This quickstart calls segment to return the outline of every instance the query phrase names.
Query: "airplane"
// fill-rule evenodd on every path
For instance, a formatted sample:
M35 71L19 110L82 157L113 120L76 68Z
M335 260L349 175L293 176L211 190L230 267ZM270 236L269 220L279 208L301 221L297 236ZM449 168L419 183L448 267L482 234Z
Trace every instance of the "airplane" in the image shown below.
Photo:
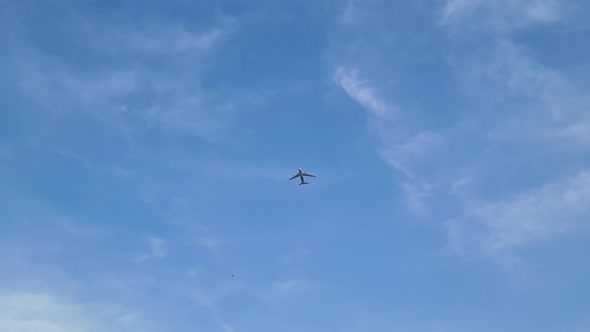
M295 178L300 177L301 183L298 185L308 184L308 183L304 181L304 176L312 177L316 177L316 176L311 174L305 173L303 172L301 168L299 168L298 171L299 172L292 177L288 180L291 180Z

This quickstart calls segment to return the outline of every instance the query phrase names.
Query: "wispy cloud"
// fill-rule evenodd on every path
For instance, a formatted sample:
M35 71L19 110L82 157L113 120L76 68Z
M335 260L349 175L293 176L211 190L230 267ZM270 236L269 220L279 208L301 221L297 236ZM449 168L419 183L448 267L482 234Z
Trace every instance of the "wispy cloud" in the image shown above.
M357 71L345 68L346 67L337 67L335 74L335 78L337 82L350 97L364 107L374 116L378 118L384 118L392 115L393 111L392 107L379 98L375 90L368 85L367 82L361 80L358 76Z
M590 201L590 170L584 170L576 175L558 180L535 190L496 202L471 202L466 205L465 217L452 221L449 225L449 231L455 245L462 246L467 243L476 244L486 253L493 254L510 249L533 244L578 231L584 227L588 227L587 219L590 215L590 206L586 203Z
M460 47L450 55L451 63L462 89L479 98L480 102L498 100L498 96L519 105L519 111L507 116L503 124L494 129L493 137L512 138L516 135L526 135L530 138L543 140L547 138L566 140L584 145L580 138L588 135L586 128L576 124L590 120L584 111L590 104L590 100L558 70L544 65L536 59L533 52L517 42L512 34L518 27L507 24L502 32L482 22L489 19L511 22L527 21L532 24L552 23L558 19L555 15L565 10L566 5L553 0L543 0L527 2L493 1L468 1L454 0L445 2L445 10L455 16L476 20L471 26L478 26L494 38L483 38L484 32L460 29L451 35L454 41L468 41L479 35L482 52L466 52ZM468 8L479 11L466 10Z
M568 151L556 149L546 153L550 158L560 158L564 155L579 155L588 145L586 138L590 136L590 128L584 124L590 120L585 111L590 103L588 99L563 71L540 62L534 51L518 41L514 34L521 29L556 23L561 20L566 24L567 4L549 0L521 2L499 1L468 1L452 0L446 2L441 11L441 21L458 47L450 52L451 64L461 90L468 94L471 107L487 109L485 105L492 104L507 111L484 114L480 118L480 129L488 146L508 144L526 149L537 148L542 151L543 146L561 147L565 144L573 148ZM571 234L583 225L583 220L590 212L581 202L587 198L588 172L584 171L576 175L551 182L542 181L518 194L511 194L499 199L478 201L474 196L462 195L466 215L449 222L449 236L455 245L477 249L491 255L557 238L562 235ZM481 51L466 52L466 48L476 39ZM485 158L472 157L472 166L478 169ZM557 168L556 174L572 174ZM450 191L457 194L458 186L451 186ZM502 160L510 156L497 156ZM546 174L549 179L556 175Z
M374 84L380 83L362 79L360 72L337 66L335 77L337 83L348 96L365 108L372 119L379 123L377 130L380 141L379 154L392 166L409 178L401 185L402 197L407 207L418 215L429 214L428 201L439 199L453 199L462 192L459 204L465 203L466 215L450 223L449 234L468 233L484 242L486 253L514 248L539 238L550 239L573 229L561 230L558 224L551 223L558 215L559 208L546 203L564 193L567 181L562 184L538 183L543 189L538 192L533 188L527 193L506 197L499 201L483 201L473 206L474 197L465 194L464 189L486 183L485 179L477 179L477 170L489 162L485 150L509 143L513 146L560 144L565 141L572 145L585 146L590 135L584 110L590 105L580 90L569 81L564 73L539 61L533 52L518 42L513 33L525 28L553 24L563 19L568 9L558 1L546 0L524 2L451 0L445 2L440 9L439 24L452 42L445 52L465 106L474 110L460 112L456 126L443 135L441 130L421 128L411 135L403 135L409 130L404 125L404 107L393 107L381 98ZM472 125L476 121L479 148L466 155L443 148L455 145L459 149L472 139L463 135L462 128ZM533 202L543 202L548 210L542 209L544 217L534 213ZM420 167L419 161L431 158L436 167ZM395 121L387 122L384 115L392 115ZM474 170L464 175L462 170L468 168ZM476 240L472 245L477 247L482 244ZM510 156L496 156L502 160ZM495 107L507 112L495 111Z
M149 238L148 241L151 251L153 256L157 258L162 258L166 255L166 251L164 247L166 242L162 239L158 238Z
M403 194L403 198L406 205L410 210L417 215L425 216L430 214L430 210L425 203L432 195L431 191L434 185L427 184L407 182L401 185Z
M428 130L429 131L424 131L400 143L395 143L390 146L385 147L380 151L382 156L387 162L410 178L416 177L408 166L408 164L414 159L424 157L443 142L442 136L435 132Z
M425 157L443 143L443 137L438 133L432 130L425 130L411 137L404 138L398 131L404 124L391 122L395 112L393 107L381 99L369 82L361 80L357 72L339 66L336 71L336 78L337 82L347 95L367 110L372 120L376 121L376 129L380 142L380 146L377 150L386 162L411 180L403 185L402 189L405 201L410 210L419 214L424 214L427 210L423 201L430 196L427 188L431 187L412 170L412 162Z
M560 18L562 8L559 2L554 0L517 1L501 0L494 0L490 1L480 0L450 0L445 2L441 10L441 23L451 25L460 24L466 22L471 22L476 14L479 20L475 28L482 27L491 28L499 30L503 30L533 23L552 23Z
M557 71L541 65L523 48L508 39L501 39L489 42L485 52L465 56L460 54L461 64L454 60L453 66L459 77L467 85L472 83L472 89L488 89L496 94L502 94L508 97L520 96L539 101L544 110L551 112L556 118L560 118L573 111L571 106L581 98L575 96L575 90L563 76Z
M145 6L78 4L67 0L54 4L19 5L20 11L0 10L0 19L15 15L0 35L7 49L1 56L7 79L1 104L15 110L0 120L15 121L0 143L0 220L0 253L0 330L20 332L145 331L159 327L172 331L190 329L231 332L262 329L321 330L323 325L346 331L385 330L441 330L458 319L452 315L469 306L467 329L489 322L471 303L481 294L468 287L484 284L499 293L514 291L530 300L532 294L510 288L490 275L486 262L469 265L467 274L461 261L433 258L430 250L448 236L458 250L496 256L566 237L587 226L590 169L571 175L584 161L566 164L580 154L575 144L566 153L538 142L588 141L583 94L554 63L550 53L542 59L527 48L552 37L527 31L516 38L505 32L512 25L507 18L489 20L495 24L509 22L503 29L472 27L481 13L523 12L527 22L551 23L548 6L505 10L500 6L526 6L505 1L455 1L439 28L453 30L452 37L433 29L433 6L408 0L401 12L397 2L344 0L342 11L326 10L325 4L260 6L178 3L173 6L151 3ZM279 158L293 158L288 134L281 129L291 117L310 120L311 135L303 135L297 143L308 147L309 171L320 176L304 195L287 184L296 168L284 167ZM243 107L246 93L229 89L285 82L299 86L297 91L276 88L276 99L267 107ZM509 308L496 296L485 309L505 312L529 303L525 299ZM394 264L384 264L374 252L395 252ZM326 16L341 24L326 37ZM364 269L345 272L349 260L360 260ZM367 124L369 140L350 137ZM328 72L329 96L320 86L324 68ZM421 290L404 288L405 281L419 279ZM417 237L430 240L417 251L411 240ZM445 291L433 295L442 280L452 280ZM294 203L309 207L296 213L287 212ZM539 151L537 161L528 171L528 157ZM359 250L349 245L356 239L368 245ZM263 322L254 318L258 311L268 313ZM440 312L438 302L445 302L452 309ZM541 163L546 156L556 156L550 165ZM236 20L216 13L240 14ZM313 204L315 194L321 194L321 204ZM394 227L394 241L384 232ZM447 295L462 292L449 303ZM239 193L252 195L243 202ZM397 287L380 287L389 281Z
M301 248L297 249L294 249L287 252L279 256L278 259L282 264L286 264L287 265L291 264L295 264L303 260L310 255L311 251L308 249Z
M352 24L358 22L359 19L358 14L359 9L358 8L355 2L355 0L349 0L343 10L339 18L341 23L348 24Z
M43 100L41 107L47 107L65 114L84 112L121 131L127 136L153 128L158 128L169 134L187 134L210 138L216 137L226 128L233 109L232 103L202 89L200 77L207 55L220 45L233 30L236 23L233 18L221 16L214 26L200 30L187 28L173 23L159 24L144 22L126 25L106 17L99 18L82 14L72 10L62 20L62 24L72 27L75 32L68 36L73 48L104 58L104 65L88 67L89 73L73 65L65 58L47 55L42 45L22 39L23 47L9 59L18 70L17 81L21 91L27 94L31 100ZM146 65L154 61L165 63L157 68ZM101 30L99 36L94 33Z
M146 240L149 250L149 251L145 253L140 255L139 260L155 259L159 259L163 258L167 255L166 244L166 240L156 237L150 237Z
M272 297L281 297L298 295L307 290L309 286L308 283L303 280L299 279L290 279L286 280L275 281L272 285Z
M225 243L225 241L217 237L211 236L202 236L204 237L200 237L196 240L198 245L207 249L212 249L216 248Z
M209 250L214 250L230 242L230 239L218 234L214 231L206 224L193 221L192 218L185 216L185 212L181 212L182 209L178 211L171 211L168 222L173 225L186 235L186 239L180 242L177 239L177 242L189 247L197 246Z
M551 132L549 132L544 136L549 140L555 141L555 140L574 143L574 146L578 148L583 147L590 148L590 123L582 120L583 122L574 123L560 127Z
M225 332L235 332L236 330L225 321L222 319L218 317L216 317L216 320L217 322Z
M112 26L105 24L95 25L100 22L94 21L90 25L86 17L80 17L80 23L85 22L80 26L85 26L89 29L85 31L89 33L94 29L98 28L105 33L92 41L92 45L96 48L109 53L126 52L137 54L143 56L147 55L154 56L167 56L180 54L195 55L202 54L211 50L223 41L229 31L234 28L235 20L230 17L222 17L219 27L210 27L204 31L190 31L179 25L145 25L139 30L128 29L124 30L119 30Z
M311 280L301 277L288 277L286 278L279 278L269 282L265 282L265 284L257 288L256 291L258 298L268 305L273 306L280 305L280 304L294 300L306 295L313 287Z
M496 50L492 53L496 59L486 63L472 64L471 68L477 67L487 72L479 74L479 80L493 84L497 87L506 88L510 95L528 98L532 102L528 105L528 109L520 113L520 117L513 115L508 123L492 132L493 137L513 137L517 135L527 135L536 140L558 143L562 142L582 146L588 146L588 142L583 139L590 135L589 128L583 124L590 120L585 111L590 104L590 100L585 96L562 75L556 70L543 66L524 50L508 40L498 44ZM530 113L538 114L536 118L531 119ZM515 128L522 127L520 134ZM477 73L476 69L470 72Z
M93 332L104 331L152 331L148 327L137 324L138 319L129 319L130 315L137 317L134 313L120 310L102 305L98 307L92 307L79 303L64 300L53 295L45 293L4 293L0 295L0 329L4 331L25 332L45 331L50 332L83 331Z
M465 13L475 8L483 2L483 0L448 0L442 8L441 14L442 18L442 22L447 23L454 19L456 19Z
M56 224L62 229L69 234L75 236L87 236L85 237L103 235L107 233L106 230L101 229L97 227L85 226L79 224L79 223L74 222L71 218L61 217L56 219Z

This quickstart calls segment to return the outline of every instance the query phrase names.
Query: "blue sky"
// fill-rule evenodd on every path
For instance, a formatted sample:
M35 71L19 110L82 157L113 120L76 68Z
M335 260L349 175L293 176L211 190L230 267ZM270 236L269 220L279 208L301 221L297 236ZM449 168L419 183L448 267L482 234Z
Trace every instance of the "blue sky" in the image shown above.
M586 2L482 0L414 1L4 1L0 1L0 111L0 330L13 332L128 331L345 331L464 332L507 331L587 331L590 327L590 112L590 48L587 41L589 6ZM287 180L300 168L317 175L306 187Z

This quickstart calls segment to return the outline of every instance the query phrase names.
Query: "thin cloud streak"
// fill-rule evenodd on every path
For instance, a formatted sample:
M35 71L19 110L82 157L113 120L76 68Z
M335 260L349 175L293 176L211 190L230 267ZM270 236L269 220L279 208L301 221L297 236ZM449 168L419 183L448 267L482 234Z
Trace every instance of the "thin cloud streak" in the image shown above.
M411 211L420 215L427 214L428 209L423 201L430 197L429 189L431 185L423 183L419 176L412 169L412 163L417 160L426 157L436 148L443 144L444 140L440 134L432 130L425 130L412 137L402 139L395 133L402 125L388 123L394 112L392 107L381 100L373 88L365 81L360 80L357 72L343 67L338 67L335 75L337 82L347 95L366 109L371 116L377 121L377 130L381 146L377 151L386 162L412 181L401 185L406 204Z
M440 11L440 24L445 25L458 25L469 22L476 16L481 19L475 27L468 27L476 29L482 27L502 31L530 24L547 23L551 23L560 19L562 6L559 1L553 0L518 1L502 0L492 0L488 1L480 0L450 0L445 2Z
M390 116L393 112L392 107L388 105L377 96L376 92L363 81L359 79L356 71L342 67L338 67L336 70L335 77L336 81L349 96L364 107L374 116L378 118L384 118Z
M41 45L22 39L22 46L9 58L17 70L19 90L27 95L30 100L43 100L41 107L63 114L73 114L77 112L85 112L128 137L153 128L158 128L171 135L196 135L208 139L214 139L228 128L234 108L231 102L225 101L201 88L200 73L204 66L202 60L223 43L235 29L236 21L230 17L223 17L212 27L204 31L189 31L179 26L155 25L144 23L137 26L125 26L119 23L83 16L73 11L62 20L64 25L81 27L69 36L70 42L86 52L102 56L114 64L93 69L91 75L81 72L67 62L68 58L49 57ZM155 59L165 60L166 65L157 69L149 68L146 64ZM124 62L122 53L132 57L136 60L133 65ZM151 96L140 102L134 97L140 94ZM95 31L102 31L99 38L95 38Z
M153 331L148 328L137 324L139 319L129 319L131 313L127 311L122 311L113 306L107 308L105 304L95 308L79 303L63 301L59 298L47 293L23 293L13 292L0 294L0 330L15 332L36 332L40 331L49 332L84 331L90 332L107 331Z
M408 165L412 160L427 156L434 149L443 143L443 139L441 135L435 132L428 130L430 131L424 131L398 144L383 148L380 152L383 158L391 165L403 173L408 177L412 179L416 177L414 173Z
M142 261L150 259L161 259L167 256L166 241L160 238L156 237L151 237L146 240L149 250L147 253L141 254L138 259Z
M572 233L588 226L587 219L590 213L590 170L583 170L576 175L555 181L535 190L500 201L494 202L475 202L467 203L465 215L460 219L455 220L449 223L449 235L454 243L458 248L468 243L476 243L480 250L491 255L510 249L529 245Z
M562 71L542 64L525 45L519 44L512 35L521 28L552 24L563 19L567 9L565 4L550 0L543 0L527 2L450 0L446 2L441 13L441 20L452 41L468 45L474 38L479 38L482 52L472 52L465 54L463 49L452 50L449 57L459 85L473 100L474 107L500 101L503 108L508 108L511 112L498 112L492 126L485 122L480 123L482 133L488 144L498 144L509 143L513 146L532 144L557 147L568 146L573 149L552 152L552 158L560 158L562 153L575 154L575 149L582 149L590 145L583 138L590 137L590 127L584 125L589 119L584 111L590 104L585 96L568 79ZM490 256L570 235L583 226L583 219L590 215L590 211L581 202L590 195L585 188L588 184L588 171L583 171L552 182L543 182L527 191L494 201L480 201L468 195L461 195L466 215L449 221L448 232L451 244L464 254L473 248ZM472 168L477 168L480 162L477 157L473 159ZM451 187L451 193L456 194L456 187Z

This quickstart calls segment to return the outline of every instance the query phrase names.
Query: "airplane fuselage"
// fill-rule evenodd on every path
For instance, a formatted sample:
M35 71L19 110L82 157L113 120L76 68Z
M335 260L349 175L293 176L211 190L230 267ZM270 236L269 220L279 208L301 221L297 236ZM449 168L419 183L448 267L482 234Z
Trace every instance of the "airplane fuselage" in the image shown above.
M301 182L300 181L300 185L305 184L307 184L304 179L304 176L314 177L316 176L311 174L305 173L303 172L301 168L299 168L297 173L292 177L288 180L296 179L295 178L299 177Z

